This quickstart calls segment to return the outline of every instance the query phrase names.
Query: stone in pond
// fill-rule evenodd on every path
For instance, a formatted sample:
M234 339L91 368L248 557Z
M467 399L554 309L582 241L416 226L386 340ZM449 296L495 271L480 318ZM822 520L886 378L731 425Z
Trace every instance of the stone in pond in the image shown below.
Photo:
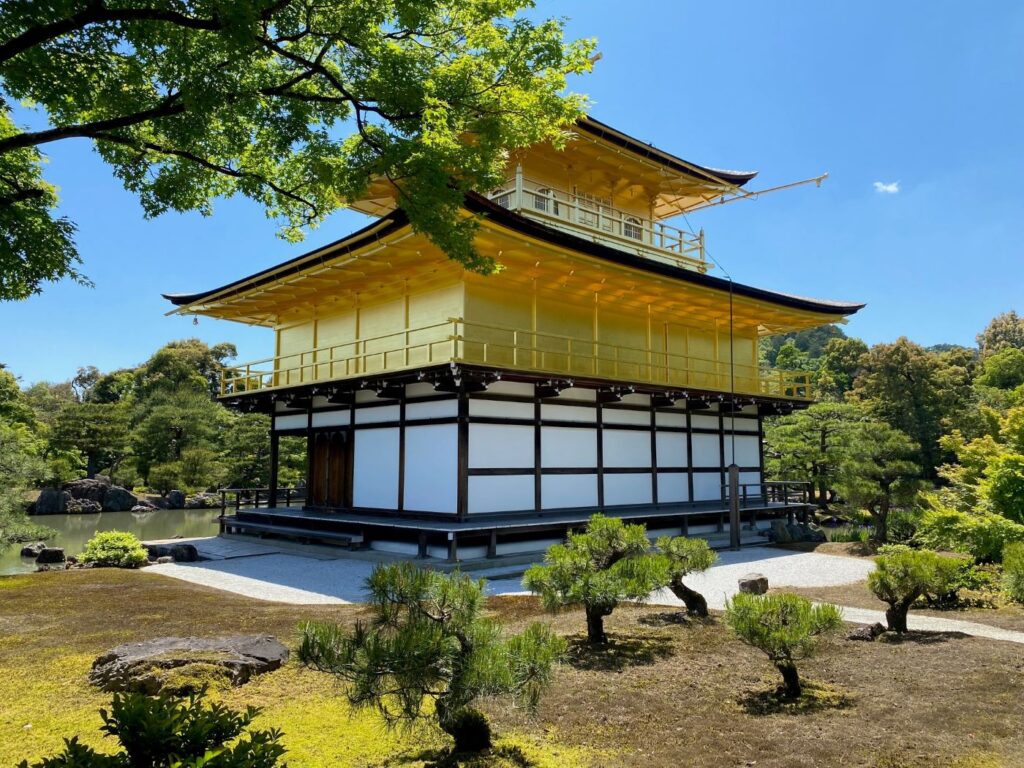
M94 662L89 675L90 682L105 691L130 691L153 695L162 692L181 694L194 692L206 684L220 683L238 686L247 682L253 676L278 669L288 658L289 650L269 634L210 638L169 637L119 646L98 657Z
M180 490L171 490L165 497L169 509L182 509L185 507L186 499L186 494Z
M66 511L67 505L72 497L69 492L53 488L44 488L40 493L37 499L30 507L30 514L41 515L58 514L62 514Z
M107 491L103 499L103 511L130 511L138 502L138 498L126 489L119 486L111 486Z
M96 478L84 478L66 483L62 486L63 490L69 492L74 499L93 501L101 505L107 492L111 485L109 480Z
M67 560L63 548L53 547L44 547L38 554L36 558L36 564L41 565L62 564Z
M740 578L738 582L739 592L744 593L759 595L765 594L768 590L768 580L766 576L756 573L751 573Z
M46 547L46 544L42 542L35 542L37 543L28 544L22 547L21 552L21 557L31 558L35 559Z
M66 510L67 514L94 514L102 511L102 506L100 502L86 498L73 498L67 503Z

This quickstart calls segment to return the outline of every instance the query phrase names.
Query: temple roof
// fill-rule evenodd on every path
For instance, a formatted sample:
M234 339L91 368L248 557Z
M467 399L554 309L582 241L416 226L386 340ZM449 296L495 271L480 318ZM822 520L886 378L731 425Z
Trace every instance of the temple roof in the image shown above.
M864 304L806 297L759 288L643 257L572 234L510 211L474 192L466 197L465 208L471 213L480 215L485 221L510 235L531 238L561 249L582 254L600 261L724 293L732 292L734 296L789 309L823 316L822 323L852 314L863 308ZM162 294L174 305L188 311L203 311L198 305L220 304L281 281L291 282L314 270L322 271L328 265L337 264L378 244L385 248L388 241L411 229L406 215L400 209L345 237L277 265L219 287L195 293ZM382 270L374 280L387 282L387 272Z
M743 171L716 169L692 163L635 138L591 117L587 116L577 121L576 128L582 131L628 150L640 156L657 162L675 171L698 179L702 181L716 184L723 183L738 187L743 186L757 175L758 171Z

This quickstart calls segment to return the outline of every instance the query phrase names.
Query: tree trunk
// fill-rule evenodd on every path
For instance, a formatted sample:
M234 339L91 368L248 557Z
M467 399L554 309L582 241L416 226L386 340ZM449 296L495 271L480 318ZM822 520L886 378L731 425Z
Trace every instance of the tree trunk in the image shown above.
M86 474L89 479L94 478L97 472L97 458L95 454L91 452L87 452L87 463Z
M670 588L674 595L684 603L688 614L693 616L702 617L708 617L708 607L706 599L699 593L691 589L684 584L679 577L673 579L670 584Z
M888 511L880 509L872 512L874 523L874 537L876 542L884 544L888 541Z
M589 644L604 644L607 640L604 630L603 619L606 614L603 610L595 607L587 606L586 613L588 640Z
M788 699L795 699L800 697L802 693L802 687L797 668L792 661L778 661L776 666L783 679L783 696Z
M892 604L886 611L886 617L889 630L901 634L908 631L907 624L907 617L909 609L914 600L902 600Z
M444 705L439 703L435 706L438 717L438 723L442 730L452 737L454 743L453 752L462 754L483 752L491 748L492 744L490 726L485 716L477 710L468 707L450 713Z

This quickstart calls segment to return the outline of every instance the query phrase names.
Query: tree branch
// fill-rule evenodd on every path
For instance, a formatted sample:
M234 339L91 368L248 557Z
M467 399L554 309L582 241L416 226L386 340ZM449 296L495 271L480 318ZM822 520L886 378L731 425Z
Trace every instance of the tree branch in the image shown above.
M62 126L35 132L20 133L0 140L0 154L32 146L36 146L67 138L80 137L95 137L98 133L132 126L159 118L179 114L185 112L185 105L179 101L179 94L173 94L156 106L150 109L114 118L87 123Z
M315 203L259 174L234 168L216 163L189 151L162 146L151 142L140 142L130 138L107 133L103 133L93 136L98 141L105 141L136 149L142 152L149 152L178 157L189 161L220 174L234 178L253 180L267 187L283 197L306 207L310 211L307 220L319 217L319 209Z
M197 18L173 11L155 8L137 8L109 9L103 0L90 0L85 8L71 16L46 24L42 24L26 29L18 35L0 44L0 64L32 48L94 24L115 22L152 21L166 22L174 25L197 30L217 31L223 28L222 22L215 16L209 19Z

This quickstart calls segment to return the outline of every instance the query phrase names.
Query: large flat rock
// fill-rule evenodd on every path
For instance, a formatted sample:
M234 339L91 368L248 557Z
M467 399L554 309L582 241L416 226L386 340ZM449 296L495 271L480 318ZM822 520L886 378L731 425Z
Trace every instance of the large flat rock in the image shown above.
M225 683L236 686L244 684L253 676L278 669L289 657L288 649L270 635L240 635L211 638L183 637L167 637L115 647L95 660L89 676L91 682L105 691L130 691L153 694L163 691L179 694L193 692L205 684Z

